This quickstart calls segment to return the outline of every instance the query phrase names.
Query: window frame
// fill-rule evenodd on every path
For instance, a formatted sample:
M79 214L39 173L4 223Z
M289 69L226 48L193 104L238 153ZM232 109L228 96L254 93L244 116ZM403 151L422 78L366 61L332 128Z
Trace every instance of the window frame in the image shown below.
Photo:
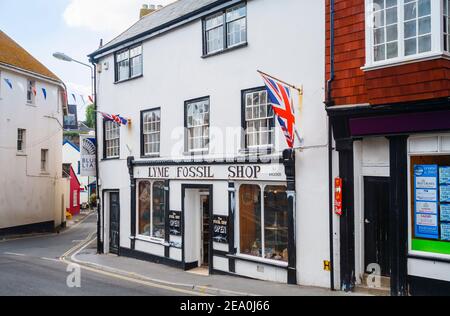
M72 205L73 203L72 207L78 207L78 190L74 190L73 193L73 200L72 203L73 201Z
M49 159L49 149L42 148L41 150L40 167L41 173L48 173Z
M162 179L139 179L136 183L136 202L137 208L135 222L136 220L136 234L137 238L143 240L151 242L155 242L161 244L165 244L167 237L167 231L168 203L167 186L167 181ZM164 217L165 233L163 238L153 237L153 228L153 192L154 184L158 182L162 183L164 188L164 206L165 204L164 213ZM140 184L146 182L150 183L150 208L149 212L150 218L150 236L142 235L140 232L139 224L140 220L140 207L139 203L140 189Z
M285 187L287 193L288 191L287 184L280 182L256 182L244 181L237 184L236 189L236 197L235 199L237 204L236 221L235 238L235 242L237 246L236 251L237 256L247 259L254 262L260 262L278 266L283 267L288 267L288 261L277 260L273 259L269 259L265 258L264 254L265 236L265 201L264 197L265 191L267 187L276 186ZM240 229L241 225L240 218L241 213L240 196L240 188L244 185L258 186L260 190L261 200L261 213L260 217L261 221L261 249L263 249L263 255L260 257L247 254L241 252L241 242ZM288 248L288 259L289 261L289 246ZM290 236L288 234L288 246Z
M161 153L161 140L162 118L162 114L161 107L155 107L157 108L153 108L141 111L140 124L140 142L141 154L141 158L155 158L160 157ZM144 118L145 114L152 112L156 112L157 111L161 112L160 113L160 122L159 120L160 125L159 134L160 138L159 145L159 151L156 153L146 153L145 150L145 144L144 123ZM153 133L156 134L156 132Z
M103 160L115 160L120 159L121 143L121 137L120 126L118 123L110 121L104 120L103 121ZM119 151L117 156L108 156L107 153L107 149L106 128L106 124L109 122L113 123L117 125L119 130L119 135L117 139L119 140L118 151ZM110 140L109 140L107 141L112 141Z
M184 102L184 130L185 147L184 145L185 151L185 155L195 155L208 154L210 150L211 146L210 142L211 138L211 100L209 95L204 97L188 100ZM209 111L208 134L208 148L194 149L189 149L189 139L188 116L188 106L191 104L200 102L208 100L209 107ZM204 126L206 125L201 125Z
M243 47L248 45L248 8L247 1L242 1L242 2L234 4L213 13L207 16L202 19L202 27L203 49L203 58L223 53L232 50ZM220 15L223 17L223 21L222 25L223 29L223 48L214 51L208 52L207 35L206 21L209 19ZM245 41L235 44L229 46L228 39L228 24L236 21L241 19L245 19L245 29L246 37ZM240 6L244 6L246 11L245 16L228 22L226 16L227 12ZM219 26L215 27L210 30L220 27Z
M138 78L142 77L144 72L144 57L143 59L144 52L143 43L139 43L139 44L134 45L118 51L114 53L114 79L115 83L119 83ZM141 70L140 74L132 76L132 71L131 62L133 58L136 58L136 56L133 57L130 56L131 51L136 48L137 48L140 47L141 49L141 54L137 56L141 56ZM126 60L128 61L128 74L127 78L119 79L119 78L118 55L119 55L126 52L128 52L128 56Z
M425 156L429 157L442 156L450 156L450 151L442 149L443 140L442 142L442 137L448 138L450 134L444 134L439 133L435 134L427 134L425 137L430 139L437 139L437 150L414 150L412 144L413 141L421 138L424 138L423 134L411 136L408 138L407 151L407 187L408 209L407 207L408 215L408 227L407 231L408 237L408 256L412 257L416 256L428 260L438 261L442 260L446 262L450 261L450 254L446 254L416 250L413 249L413 240L419 238L414 238L414 220L413 215L415 211L412 206L412 202L414 198L411 186L414 180L414 176L411 172L412 162L412 157L421 157Z
M450 0L443 0L442 17L442 18L446 20L446 25L444 22L443 27L443 49L445 53L450 54ZM446 7L447 11L444 11ZM445 29L445 26L447 26L447 29ZM447 4L445 6L444 2L445 3Z
M419 53L411 55L405 55L404 18L404 10L405 0L398 0L398 11L397 15L398 35L398 57L378 61L374 61L374 40L373 27L369 21L373 18L371 9L374 0L365 0L365 52L366 50L365 64L362 68L362 70L370 70L395 65L441 57L445 55L450 56L450 53L443 50L443 31L442 27L443 21L443 0L430 0L431 6L431 50L427 52Z
M17 131L17 153L21 155L27 154L26 153L26 129L18 128ZM19 142L21 142L21 147L19 150ZM21 136L21 140L20 138L19 136ZM22 131L22 135L21 133Z
M26 81L26 103L29 105L36 105L36 95L34 95L33 88L36 89L36 81L32 79L27 78ZM28 96L28 93L30 93L31 98L29 100ZM31 90L29 92L29 89L31 86Z
M247 139L247 127L246 106L247 106L246 102L246 98L247 94L256 92L267 91L265 86L258 87L247 89L241 91L241 126L243 135L242 136L242 150L246 152L253 152L269 154L274 151L275 145L275 112L273 118L269 119L269 128L272 129L271 144L267 145L261 145L249 147ZM269 98L267 94L267 104L270 105Z

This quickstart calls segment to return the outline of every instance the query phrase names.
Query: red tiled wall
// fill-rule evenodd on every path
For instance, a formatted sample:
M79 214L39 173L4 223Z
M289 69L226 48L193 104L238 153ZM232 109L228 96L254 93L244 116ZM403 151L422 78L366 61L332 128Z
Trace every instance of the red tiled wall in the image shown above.
M370 103L374 105L440 98L450 96L450 61L443 59L432 60L368 71L360 70L365 64L365 0L335 0L335 80L332 87L333 98L336 105L350 105ZM330 78L330 19L329 10L330 0L326 0L327 6L327 15L326 22L327 26L326 39L327 50L326 59L326 78Z

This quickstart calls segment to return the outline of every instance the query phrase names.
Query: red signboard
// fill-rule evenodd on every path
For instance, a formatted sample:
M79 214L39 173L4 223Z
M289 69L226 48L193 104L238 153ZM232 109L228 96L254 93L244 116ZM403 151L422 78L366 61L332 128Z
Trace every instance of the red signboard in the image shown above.
M342 189L343 191L343 180L340 178L336 178L335 181L335 213L340 216L344 215L343 214L342 199L343 201Z

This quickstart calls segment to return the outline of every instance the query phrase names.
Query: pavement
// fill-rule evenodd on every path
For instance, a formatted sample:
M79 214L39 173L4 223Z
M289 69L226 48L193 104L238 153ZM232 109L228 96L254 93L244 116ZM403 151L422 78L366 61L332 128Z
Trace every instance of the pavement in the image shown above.
M208 275L200 271L188 272L160 264L151 263L135 259L108 254L97 255L96 244L96 239L94 238L66 257L68 261L109 273L161 285L196 291L207 295L230 296L351 296L356 294L345 293L322 288L283 284L257 280L237 276L223 275Z

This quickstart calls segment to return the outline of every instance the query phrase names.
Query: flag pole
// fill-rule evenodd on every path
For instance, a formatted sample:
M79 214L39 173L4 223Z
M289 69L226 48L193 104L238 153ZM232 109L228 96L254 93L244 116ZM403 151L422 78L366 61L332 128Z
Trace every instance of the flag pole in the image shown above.
M303 92L303 88L299 88L295 86L277 78L273 76L259 70L256 71L261 74L272 78L292 88L293 89L297 90L302 96Z

